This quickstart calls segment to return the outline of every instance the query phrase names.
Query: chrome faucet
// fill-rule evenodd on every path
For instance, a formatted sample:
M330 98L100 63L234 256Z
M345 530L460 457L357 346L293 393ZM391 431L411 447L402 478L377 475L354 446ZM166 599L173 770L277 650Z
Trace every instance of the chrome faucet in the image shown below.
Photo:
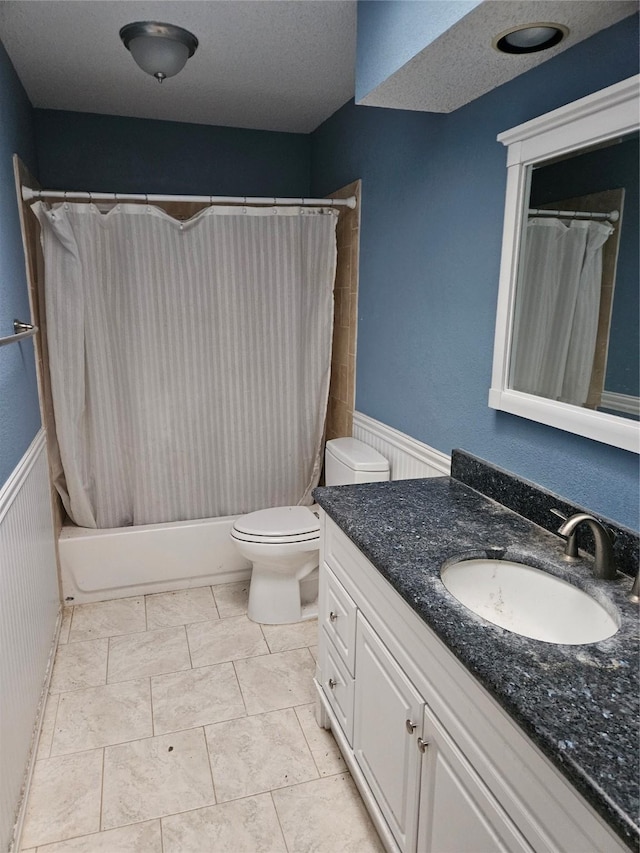
M596 578L611 580L616 579L617 571L615 566L611 535L607 529L598 519L587 513L581 512L568 518L557 531L560 536L567 538L565 549L565 555L572 560L577 556L575 533L577 526L584 522L590 527L595 541L595 549L594 572Z

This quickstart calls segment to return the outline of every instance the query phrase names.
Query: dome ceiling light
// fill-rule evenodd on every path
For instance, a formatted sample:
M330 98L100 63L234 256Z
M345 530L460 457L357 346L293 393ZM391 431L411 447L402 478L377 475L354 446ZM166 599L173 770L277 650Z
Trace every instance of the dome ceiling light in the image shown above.
M556 23L532 23L512 28L501 33L493 39L492 45L498 51L510 54L528 54L548 49L558 44L568 35L569 31L566 26Z
M146 21L129 23L120 29L119 35L125 46L131 53L138 66L160 82L179 73L198 47L198 39L188 30L171 24Z

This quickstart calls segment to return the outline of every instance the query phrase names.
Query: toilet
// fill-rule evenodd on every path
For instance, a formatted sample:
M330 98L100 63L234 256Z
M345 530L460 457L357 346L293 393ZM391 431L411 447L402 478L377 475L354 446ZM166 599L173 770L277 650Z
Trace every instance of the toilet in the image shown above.
M304 604L305 595L301 593L301 582L312 580L309 576L318 568L320 531L317 510L306 506L284 506L259 510L237 518L230 535L241 554L253 564L249 593L248 616L252 621L267 624L281 624L297 622L317 616L317 600ZM390 475L388 460L373 448L354 438L338 438L325 442L325 482L327 486L371 482L388 480Z

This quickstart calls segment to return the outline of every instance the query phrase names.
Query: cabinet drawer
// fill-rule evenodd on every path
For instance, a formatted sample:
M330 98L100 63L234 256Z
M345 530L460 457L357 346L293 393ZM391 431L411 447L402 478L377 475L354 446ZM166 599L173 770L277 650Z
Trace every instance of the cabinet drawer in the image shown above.
M353 727L354 680L352 678L340 656L326 633L320 639L319 657L322 676L322 688L332 709L338 720L348 742L352 745Z
M327 634L331 639L351 675L355 675L355 655L356 617L357 609L354 602L330 569L325 565L323 569L324 576L323 583L324 587L323 593L320 597L321 601L320 621Z

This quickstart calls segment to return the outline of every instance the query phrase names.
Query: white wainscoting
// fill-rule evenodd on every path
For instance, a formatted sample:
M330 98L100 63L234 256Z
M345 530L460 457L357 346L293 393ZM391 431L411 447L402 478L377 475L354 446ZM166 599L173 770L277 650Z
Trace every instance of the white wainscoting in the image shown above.
M432 477L450 475L451 461L449 456L403 433L359 412L355 412L353 418L353 437L358 439L372 446L388 459L390 463L392 480Z
M34 748L39 732L41 717L57 635L57 623L60 607L45 436L41 429L0 493L0 821L0 849L6 851L11 847L14 825L17 831L21 822L23 793L30 777Z

